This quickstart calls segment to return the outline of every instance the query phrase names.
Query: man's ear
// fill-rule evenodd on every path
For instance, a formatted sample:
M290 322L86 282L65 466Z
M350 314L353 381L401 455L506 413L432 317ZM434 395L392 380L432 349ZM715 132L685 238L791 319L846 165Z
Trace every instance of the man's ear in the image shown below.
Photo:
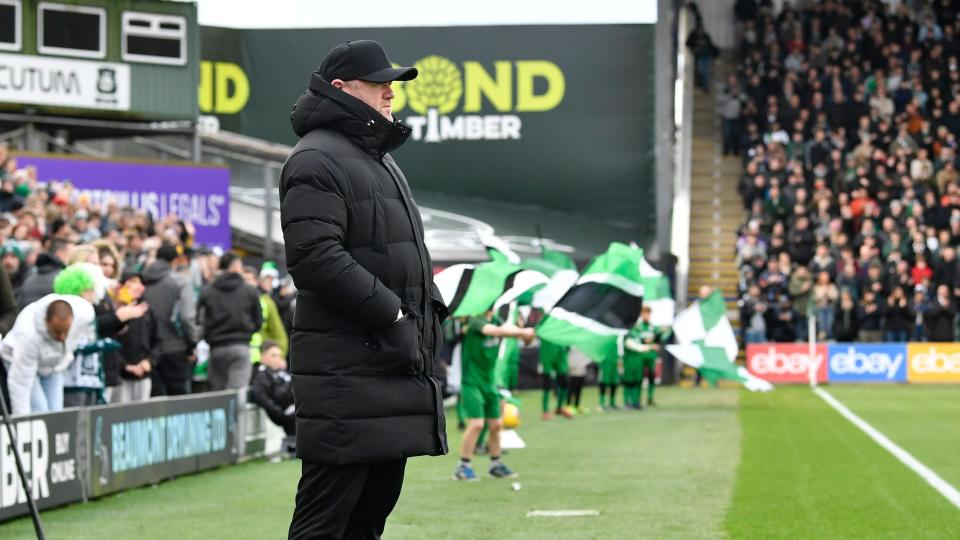
M342 89L345 83L343 80L339 79L334 79L331 83L334 87L338 89Z

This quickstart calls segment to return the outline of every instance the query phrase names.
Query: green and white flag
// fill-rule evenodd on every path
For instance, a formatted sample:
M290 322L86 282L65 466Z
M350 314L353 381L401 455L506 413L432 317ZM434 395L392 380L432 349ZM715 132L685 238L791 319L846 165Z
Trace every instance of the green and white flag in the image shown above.
M668 351L683 363L700 370L701 374L712 384L721 379L735 380L740 382L751 391L769 391L774 388L772 384L751 374L744 367L736 365L735 361L739 350L734 332L726 315L726 306L720 291L715 290L710 296L693 304L677 316L672 329L678 343L665 346Z
M537 334L541 339L560 345L574 346L593 359L599 361L617 354L618 339L627 333L639 318L644 292L641 269L643 262L643 250L620 243L612 243L606 252L591 261L573 287L557 302L537 328Z
M670 287L669 279L660 271L652 267L644 258L641 262L640 274L644 292L643 303L651 309L651 317L650 322L655 326L669 326L674 323L675 309L675 304Z
M534 258L525 260L520 264L525 269L538 271L550 279L547 283L530 291L520 298L520 303L541 309L546 312L553 308L556 304L576 283L580 276L572 259L565 253L544 248L541 258Z
M491 309L496 309L512 302L530 289L548 282L547 278L539 272L524 270L517 265L502 259L497 259L476 265L461 264L448 267L435 276L434 280L452 316L459 317L480 315Z

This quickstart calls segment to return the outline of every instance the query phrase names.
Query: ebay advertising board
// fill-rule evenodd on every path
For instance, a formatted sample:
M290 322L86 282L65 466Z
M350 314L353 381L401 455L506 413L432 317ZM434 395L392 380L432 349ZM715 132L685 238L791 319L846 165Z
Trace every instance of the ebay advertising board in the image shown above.
M812 365L816 365L818 382L851 383L960 383L960 343L833 343L816 345L814 360L809 358L808 345L803 343L763 343L748 345L746 351L747 367L750 372L775 384L805 384L809 382L808 373Z
M816 369L816 377L818 382L827 382L827 345L823 343L814 347L814 357L810 358L808 345L800 343L762 343L748 345L746 351L746 359L747 369L753 374L774 384L791 383L808 383L811 368Z
M903 383L907 382L907 345L903 343L837 343L828 345L828 382L846 382Z
M909 343L906 348L909 361L907 380L912 383L960 383L960 343Z
M192 223L196 230L196 244L229 249L231 242L229 215L229 195L230 173L228 168L195 164L169 164L154 162L136 162L55 156L16 155L19 166L36 166L39 180L43 182L70 180L79 193L89 195L92 206L103 208L113 200L122 207L128 206L149 212L156 220L174 212L184 221Z

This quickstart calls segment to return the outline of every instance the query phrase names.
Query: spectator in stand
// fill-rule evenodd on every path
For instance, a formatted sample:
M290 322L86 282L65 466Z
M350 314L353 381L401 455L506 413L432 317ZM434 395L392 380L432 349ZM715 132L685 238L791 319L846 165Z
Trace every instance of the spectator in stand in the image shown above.
M833 337L834 323L834 316L837 304L840 294L836 286L831 280L830 273L824 270L816 274L816 282L812 290L812 294L813 310L817 320L817 328L818 332L817 339L822 341Z
M278 344L266 339L262 344L258 363L254 366L250 392L252 400L264 410L273 423L283 428L287 436L295 435L295 423L293 389L291 376L287 370L287 363ZM291 440L288 445L294 445L295 441ZM292 449L288 446L288 451Z
M914 314L903 288L898 285L893 288L887 300L887 308L885 313L884 328L884 341L889 342L906 342L910 333L910 328L913 323Z
M795 314L789 296L784 294L777 299L772 305L772 309L767 310L768 315L767 320L768 335L772 341L783 342L790 342L796 339L796 332Z
M960 282L958 282L958 267L955 248L947 243L940 251L940 256L938 261L936 262L933 274L933 283L947 286L954 296L956 291Z
M120 354L122 362L118 371L119 384L112 393L110 401L114 403L129 403L149 400L151 395L151 373L155 368L159 354L160 339L158 321L153 311L147 308L142 317L132 319L127 323L126 330L118 336L121 346ZM115 291L114 300L121 309L133 306L147 306L141 301L145 290L140 274L132 271L125 271Z
M926 257L922 255L918 255L916 258L916 263L911 271L911 275L914 285L921 285L928 286L933 278L933 271L927 264Z
M794 262L804 267L809 263L813 256L816 241L813 233L809 227L809 219L804 215L799 215L797 218L793 227L793 232L789 235L788 250Z
M259 361L263 342L270 341L278 345L284 358L286 358L288 347L288 335L277 306L271 295L274 281L278 277L279 273L274 263L266 261L258 275L255 267L244 267L244 279L247 284L258 290L263 322L259 329L252 337L250 344L250 356L251 362L255 363Z
M802 341L806 341L808 337L808 318L812 314L810 308L813 285L813 280L809 272L806 267L800 265L791 276L789 282L788 291L793 304L794 314L794 320L796 325L795 334L796 338Z
M694 56L695 68L695 79L696 85L706 93L710 93L712 64L715 57L719 56L719 51L713 43L700 20L687 38L686 45L692 52Z
M25 262L25 256L18 242L9 240L0 247L0 261L8 277L15 295L22 285L27 276L27 266Z
M767 341L767 334L765 317L766 307L766 303L761 294L760 288L756 284L752 284L744 295L739 299L738 304L740 312L740 320L744 330L744 341L747 343L758 343Z
M57 274L64 268L71 257L75 245L66 239L53 238L47 241L47 250L39 255L36 261L34 272L26 278L19 291L18 304L22 306L28 305L53 292L53 282Z
M852 342L857 341L859 334L859 328L858 307L849 289L841 289L840 296L840 301L837 306L834 318L833 335L834 339L840 342Z
M857 313L859 330L859 341L864 342L880 342L883 338L883 329L882 322L885 309L878 299L876 293L871 290L867 289L862 292L862 299Z
M197 321L201 328L204 340L210 345L209 378L211 390L218 390L242 388L249 383L251 375L250 343L253 335L258 331L263 323L263 318L258 291L243 281L243 260L230 252L220 258L220 275L201 292L197 306Z
M156 251L156 260L143 271L142 276L146 288L143 298L153 311L159 324L159 348L155 368L152 372L151 395L156 396L189 394L195 358L194 351L198 332L195 327L196 299L188 278L176 270L182 258L178 246L164 242Z
M722 151L723 155L738 155L740 138L739 127L742 107L740 89L736 76L730 76L727 83L723 87L718 98L718 112L721 118L722 137L723 143Z
M933 342L951 342L955 340L954 329L954 320L957 314L956 304L951 292L946 285L939 285L936 290L936 297L928 305L924 318L924 322L927 340Z

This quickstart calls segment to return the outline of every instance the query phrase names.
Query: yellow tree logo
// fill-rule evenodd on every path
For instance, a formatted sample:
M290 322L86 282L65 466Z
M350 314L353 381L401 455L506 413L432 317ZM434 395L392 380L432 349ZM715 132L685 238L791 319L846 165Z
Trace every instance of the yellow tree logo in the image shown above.
M426 114L428 110L434 109L441 114L447 114L456 109L463 92L463 86L461 74L456 64L446 58L436 55L431 55L420 60L414 65L419 71L417 78L404 84L405 97L411 109L421 114Z

